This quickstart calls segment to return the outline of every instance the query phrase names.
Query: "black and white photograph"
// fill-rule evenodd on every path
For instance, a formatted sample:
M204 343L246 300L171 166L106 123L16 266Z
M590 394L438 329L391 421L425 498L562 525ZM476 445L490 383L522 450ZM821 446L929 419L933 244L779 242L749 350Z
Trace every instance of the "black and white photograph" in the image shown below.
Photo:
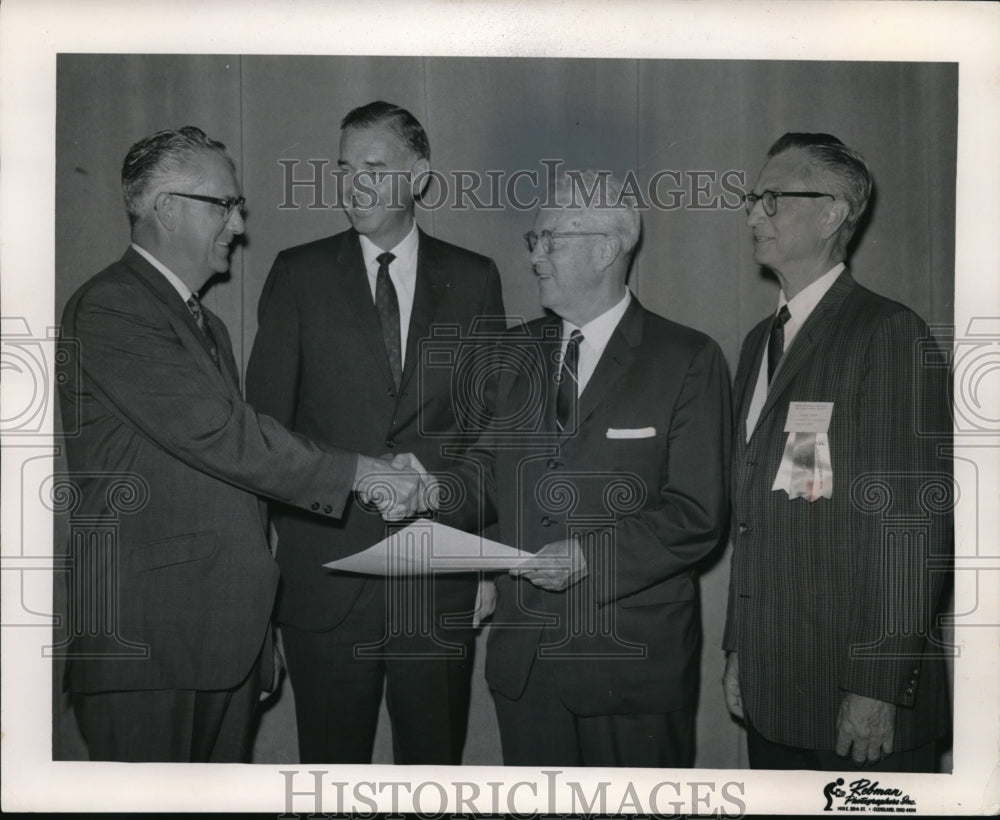
M237 811L292 816L324 813L714 815L846 812L985 815L998 811L996 520L1000 442L1000 201L997 7L986 3L543 3L201 4L72 4L6 3L0 18L2 47L3 491L3 811Z

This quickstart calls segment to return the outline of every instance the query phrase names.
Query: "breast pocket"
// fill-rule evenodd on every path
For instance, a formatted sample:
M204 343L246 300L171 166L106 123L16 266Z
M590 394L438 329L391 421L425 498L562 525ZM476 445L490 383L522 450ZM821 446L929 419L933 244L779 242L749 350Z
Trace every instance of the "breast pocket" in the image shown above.
M151 542L136 549L130 554L130 565L133 572L142 573L193 562L205 560L214 554L217 544L216 532L212 531L205 531L196 533L179 535Z
M660 470L665 460L666 452L663 438L657 435L650 437L613 439L605 438L600 445L603 456L603 462L614 471L633 473L642 477L644 481L656 483Z

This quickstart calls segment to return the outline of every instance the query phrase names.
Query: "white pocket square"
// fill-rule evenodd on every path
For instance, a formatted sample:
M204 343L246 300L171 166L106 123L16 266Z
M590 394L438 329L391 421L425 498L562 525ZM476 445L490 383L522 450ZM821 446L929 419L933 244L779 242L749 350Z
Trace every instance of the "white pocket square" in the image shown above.
M624 429L608 428L606 434L606 438L611 439L637 439L654 437L656 433L655 427L645 427L643 428L622 428Z

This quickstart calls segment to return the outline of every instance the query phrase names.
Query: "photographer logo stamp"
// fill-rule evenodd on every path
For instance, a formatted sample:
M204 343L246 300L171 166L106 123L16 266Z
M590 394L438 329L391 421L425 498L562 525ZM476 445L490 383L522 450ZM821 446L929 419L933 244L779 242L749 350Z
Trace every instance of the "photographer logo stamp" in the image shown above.
M823 793L826 802L823 811L832 812L916 813L917 809L916 803L910 795L897 788L865 778L860 778L847 784L842 776L824 786Z

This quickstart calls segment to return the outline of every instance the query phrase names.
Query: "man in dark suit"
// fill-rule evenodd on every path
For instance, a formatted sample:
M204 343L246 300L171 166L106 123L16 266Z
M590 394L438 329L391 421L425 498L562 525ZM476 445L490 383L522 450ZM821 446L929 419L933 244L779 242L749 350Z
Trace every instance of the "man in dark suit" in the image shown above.
M556 179L556 207L541 209L527 238L542 304L551 314L509 333L497 352L497 383L492 426L469 454L482 482L468 496L487 501L486 517L497 516L501 541L537 554L530 562L498 578L485 672L495 699L505 765L691 767L701 638L696 565L718 545L726 523L730 427L728 372L719 347L706 335L646 311L625 285L641 219L612 176L589 171ZM581 190L606 192L585 208Z
M375 455L411 450L421 467L436 472L444 463L442 451L457 428L450 370L422 367L420 344L440 327L463 339L478 316L503 317L500 277L492 260L431 237L415 225L413 179L429 169L429 144L422 125L406 110L380 100L352 111L343 119L339 158L345 207L353 227L342 233L280 252L274 263L259 302L259 327L247 374L248 399L259 409L318 441ZM325 571L322 564L366 548L386 537L381 518L353 504L339 521L320 521L283 506L272 507L282 579L278 615L295 700L301 763L370 763L383 687L392 724L395 763L460 764L466 730L474 633L469 620L477 593L475 578L400 581ZM465 613L465 625L453 620Z
M369 494L373 481L393 480L400 495L381 507L393 518L413 513L419 482L416 472L398 471L345 449L315 444L255 412L242 400L229 336L223 323L199 302L197 294L211 277L228 269L231 244L244 229L240 191L224 146L191 126L145 138L132 146L123 164L122 179L133 243L120 260L85 283L69 300L63 317L63 338L77 343L81 365L60 388L64 418L79 419L79 435L67 437L66 450L76 497L75 520L94 522L92 532L76 528L69 616L100 620L74 623L66 677L78 721L92 760L238 762L249 760L253 711L262 687L269 687L273 674L269 625L278 573L268 548L257 494L279 499L322 521L342 516L353 488ZM118 514L116 552L108 554L104 523Z
M778 310L751 331L743 346L734 387L737 428L733 467L733 560L724 648L728 651L724 687L729 710L746 721L750 764L756 768L838 770L853 763L883 770L933 771L936 764L934 742L949 726L942 648L933 622L950 551L950 467L932 433L949 432L948 387L940 368L921 373L921 348L931 343L927 326L911 311L858 285L844 266L848 244L868 202L873 181L863 158L830 135L789 133L775 143L746 203L757 262L774 272L781 285Z

